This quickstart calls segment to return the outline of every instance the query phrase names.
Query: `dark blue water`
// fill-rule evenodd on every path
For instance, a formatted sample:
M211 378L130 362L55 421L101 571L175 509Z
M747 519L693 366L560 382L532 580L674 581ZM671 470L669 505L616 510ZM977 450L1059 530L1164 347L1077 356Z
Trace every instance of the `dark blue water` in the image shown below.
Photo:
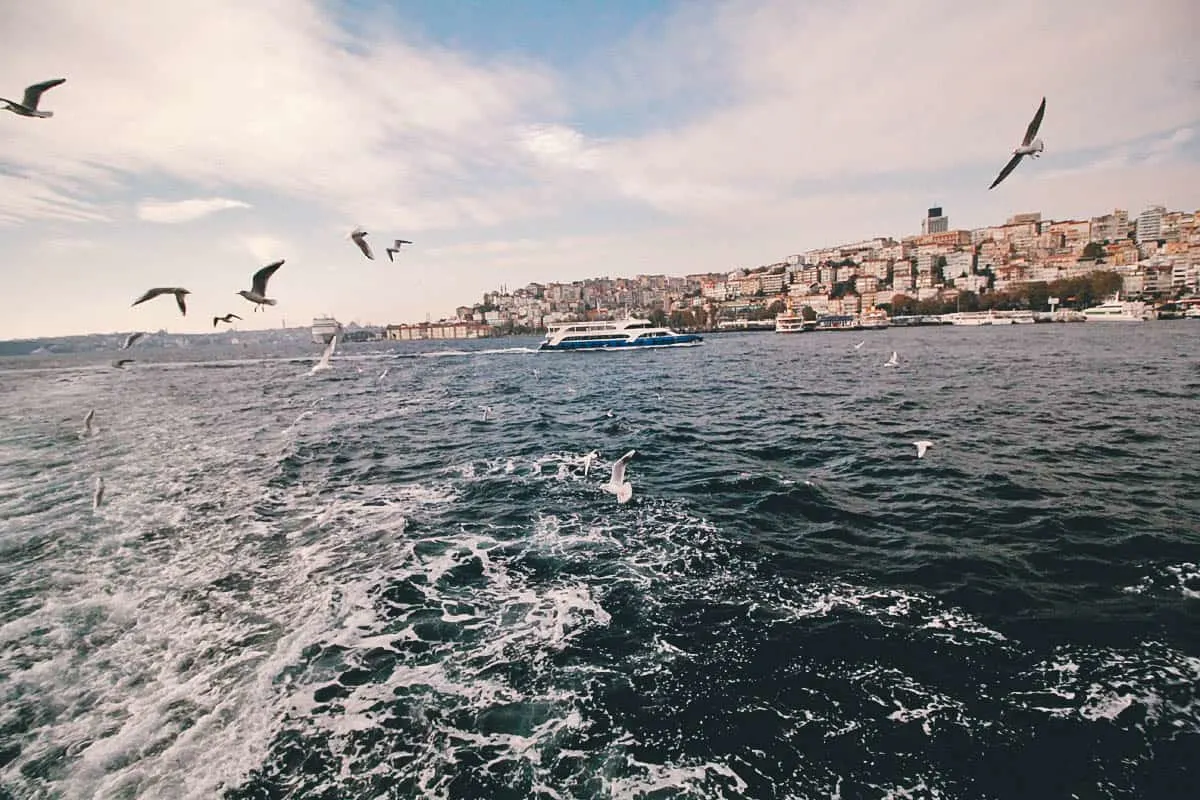
M1193 797L1200 774L1200 324L1183 321L784 335L718 334L699 347L628 353L532 353L535 340L344 347L328 372L308 375L312 360L221 353L110 370L105 356L0 363L0 797L451 798ZM601 488L613 460L632 448L633 500L623 505ZM84 412L95 407L97 434L79 438ZM92 510L94 476L106 479L105 503ZM585 478L581 456L595 448L602 454ZM914 440L934 443L918 461Z

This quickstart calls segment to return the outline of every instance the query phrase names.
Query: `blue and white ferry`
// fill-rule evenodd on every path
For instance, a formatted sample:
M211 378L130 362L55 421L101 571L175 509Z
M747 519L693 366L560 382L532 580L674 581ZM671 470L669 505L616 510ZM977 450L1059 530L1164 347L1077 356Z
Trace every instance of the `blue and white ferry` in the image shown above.
M544 351L556 351L680 346L700 344L704 339L700 335L687 333L682 334L641 319L629 318L620 320L558 323L549 325L547 335L538 349Z

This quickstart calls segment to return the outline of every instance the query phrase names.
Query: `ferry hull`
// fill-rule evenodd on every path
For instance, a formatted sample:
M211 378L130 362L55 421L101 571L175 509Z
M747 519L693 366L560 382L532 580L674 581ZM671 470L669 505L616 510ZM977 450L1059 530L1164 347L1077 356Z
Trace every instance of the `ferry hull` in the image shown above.
M675 346L693 344L697 344L703 341L703 337L696 334L679 334L671 336L664 336L632 341L617 339L593 341L566 341L556 344L544 342L539 346L539 351L562 351L647 348Z

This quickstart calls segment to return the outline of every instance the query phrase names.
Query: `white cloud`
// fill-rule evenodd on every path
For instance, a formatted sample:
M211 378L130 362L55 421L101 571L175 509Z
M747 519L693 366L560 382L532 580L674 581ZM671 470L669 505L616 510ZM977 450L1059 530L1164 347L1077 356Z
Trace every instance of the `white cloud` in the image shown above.
M137 210L138 218L144 221L163 223L181 223L195 220L222 210L251 207L248 203L225 198L207 198L176 201L145 200L139 204Z
M49 120L5 119L3 162L36 171L43 182L56 189L93 189L134 176L160 176L202 187L228 186L276 192L319 202L355 215L405 219L411 229L472 223L485 224L529 211L531 204L507 197L501 184L448 195L444 189L474 171L505 162L513 148L506 128L534 109L553 110L553 81L538 69L407 45L393 34L351 44L323 5L313 0L264 0L250 4L229 0L128 0L116 6L54 0L40 5L18 4L5 10L4 31L21 31L21 37L0 33L7 75L61 75L68 81L46 98L56 117Z
M693 121L594 145L591 159L626 194L673 213L693 214L703 207L718 215L747 195L787 197L801 180L822 183L873 176L911 174L971 166L980 170L980 185L985 187L1019 138L1043 95L1049 99L1040 135L1046 142L1046 158L1113 145L1193 122L1200 116L1192 91L1173 78L1192 59L1197 16L1190 0L1161 0L1147 8L1116 0L1102 0L1088 5L1021 0L999 4L965 4L949 0L870 0L833 4L746 1L721 4L707 32L688 17L692 38L682 46L723 51L736 95Z

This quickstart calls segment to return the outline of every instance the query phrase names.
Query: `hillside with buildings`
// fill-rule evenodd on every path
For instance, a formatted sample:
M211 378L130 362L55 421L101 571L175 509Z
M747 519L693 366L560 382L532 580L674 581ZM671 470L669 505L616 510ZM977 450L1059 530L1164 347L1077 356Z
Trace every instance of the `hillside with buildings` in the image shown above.
M1172 211L1156 205L1131 218L1125 209L1084 220L1048 220L1039 213L1017 214L1003 224L974 229L952 229L942 208L929 208L919 233L899 240L882 237L804 252L775 263L721 273L682 276L643 275L627 278L597 278L566 283L530 284L520 289L489 292L478 305L458 307L456 324L469 323L485 335L483 325L497 333L535 331L554 321L632 313L683 328L712 328L721 320L770 318L783 309L811 309L812 314L855 314L878 307L890 312L935 314L954 309L1018 308L1045 309L1047 298L1058 292L1065 307L1081 307L1118 288L1125 295L1159 302L1198 292L1200 269L1200 212Z

